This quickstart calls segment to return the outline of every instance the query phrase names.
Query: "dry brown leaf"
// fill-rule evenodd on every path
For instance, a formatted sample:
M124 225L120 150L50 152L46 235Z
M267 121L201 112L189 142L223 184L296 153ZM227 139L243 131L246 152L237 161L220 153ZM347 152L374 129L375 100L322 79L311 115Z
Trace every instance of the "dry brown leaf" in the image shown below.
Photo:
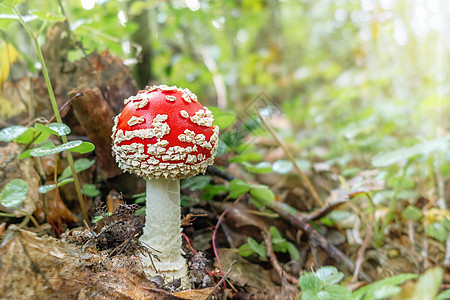
M84 251L80 248L51 237L40 238L35 234L18 228L12 224L7 231L0 247L0 283L1 299L13 300L18 299L117 299L181 299L178 297L170 294L163 290L155 289L153 284L145 277L139 258L120 255L110 259L93 249Z
M110 178L123 173L118 167L112 155L112 147L110 135L111 135L111 129L113 126L113 119L115 115L111 108L102 95L101 91L95 87L93 88L86 88L82 90L83 96L78 97L72 104L75 115L77 118L86 135L89 137L90 141L96 145L95 150L98 166L105 178Z
M214 291L213 287L209 288L201 289L194 290L196 289L189 290L186 290L174 293L171 294L174 295L184 300L205 300L210 299Z

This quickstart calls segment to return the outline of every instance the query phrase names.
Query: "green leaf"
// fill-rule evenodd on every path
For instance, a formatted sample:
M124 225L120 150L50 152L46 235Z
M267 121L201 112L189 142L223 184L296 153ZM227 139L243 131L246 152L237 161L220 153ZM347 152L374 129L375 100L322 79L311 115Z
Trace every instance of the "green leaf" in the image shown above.
M414 279L418 277L418 274L406 273L402 274L383 279L362 287L353 292L352 296L354 300L358 300L365 296L364 300L365 299L374 299L374 295L377 290L384 286L392 286L399 285L403 283L408 280Z
M256 253L255 252L248 243L246 243L242 245L238 248L238 253L243 257L247 257L254 253Z
M61 136L65 135L69 135L71 132L71 130L69 126L63 123L51 123L48 125L48 129L49 128L57 133L57 135Z
M330 285L325 285L324 291L328 292L329 294L333 296L332 300L347 300L351 299L351 291L345 287L340 285L334 284L328 284Z
M372 158L372 165L376 167L385 167L390 165L410 158L418 154L413 148L401 148L390 152L382 153L377 155Z
M439 291L440 287L442 283L444 271L442 268L438 267L428 269L424 274L422 274L419 278L414 288L414 293L410 299L435 299Z
M54 22L57 22L62 21L66 19L64 16L57 16L55 13L46 11L35 11L31 13L44 21Z
M392 164L397 163L403 160L409 159L416 155L425 155L437 151L446 151L448 148L448 144L450 140L450 135L448 135L443 137L428 141L417 144L411 147L397 149L393 151L379 154L372 158L372 165L376 167L383 167L388 166Z
M100 193L100 192L96 187L94 184L83 184L82 191L82 193L86 195L87 196L91 197L95 197L99 195Z
M247 238L247 242L251 249L260 256L264 258L266 258L266 249L264 245L262 243L261 245L257 243L257 241L252 238Z
M293 164L291 161L282 159L284 160L278 160L274 162L272 167L273 171L278 173L281 174L288 174L293 168Z
M401 288L399 286L393 285L383 285L385 286L381 286L373 292L373 299L384 299L397 294L400 292L401 292ZM366 296L365 300L367 298Z
M24 0L2 0L0 3L1 4L9 7L13 7L18 5L26 1Z
M327 291L319 291L317 294L317 298L320 300L331 300L336 299L330 295Z
M242 163L246 170L250 172L259 174L260 173L267 173L272 172L272 167L270 163L268 162L263 161L255 165L245 162Z
M4 207L9 208L14 208L20 206L24 201L29 190L28 183L21 179L14 179L5 185L0 196L0 202Z
M319 294L314 291L310 290L306 290L302 292L301 300L319 300L318 295Z
M142 197L140 197L134 200L134 203L138 204L143 203L147 202L146 201L146 197L144 196Z
M140 215L145 214L146 210L146 207L144 206L138 209L134 212L136 215Z
M218 143L218 147L216 151L216 157L220 157L226 153L228 149L228 148L227 144L220 139L219 139Z
M271 235L272 239L272 243L277 244L277 243L281 243L286 241L282 236L278 230L275 226L270 226L269 231Z
M300 258L300 254L297 248L293 243L289 242L287 242L287 250L291 258L291 259L295 260L299 260Z
M38 188L38 192L44 194L56 188L56 187L58 184L58 187L65 185L65 184L73 182L74 180L73 178L69 178L59 182L58 183L57 185L55 184L43 185Z
M413 205L408 205L402 212L402 217L406 219L407 220L413 220L417 221L421 219L422 217L422 213L420 209Z
M47 140L50 136L50 133L42 133L42 131L39 135L36 131L36 133L33 138L34 138L33 143L34 144L40 144Z
M274 201L275 197L272 191L266 186L264 186L260 185L260 186L253 187L250 191L250 198L252 202L256 207L261 208L262 208L270 204Z
M214 117L214 121L213 123L214 125L218 125L221 130L223 130L228 127L234 124L236 120L236 115L232 112L230 112L224 111L217 107L209 107L209 110L213 113Z
M251 187L249 184L242 180L238 179L235 179L231 181L228 187L230 194L229 196L232 198L237 198L245 194L249 191Z
M65 124L59 123L51 123L47 126L42 124L36 123L35 128L37 131L44 132L58 136L67 135L71 133L70 127Z
M74 148L77 147L82 144L82 141L76 140L77 141L72 141L56 146L42 146L35 148L30 152L31 156L37 156L37 157L49 155L59 153L63 151L69 150Z
M82 158L75 161L74 166L76 173L78 173L88 169L95 163L95 160L90 160L86 158ZM72 175L70 167L71 166L67 167L66 167L61 174L58 179L58 182L60 182L65 179L70 177Z
M450 299L450 289L448 289L439 294L437 296L434 300L443 300Z
M94 223L94 224L100 221L106 217L111 216L112 216L112 213L111 212L107 212L100 215L96 216L94 216L94 218L92 219L92 223Z
M0 141L6 142L10 142L14 140L24 133L24 132L28 130L28 127L20 126L10 126L0 130Z
M440 222L433 222L433 223L426 226L425 227L425 232L428 236L432 237L437 240L443 243L444 242L446 241L447 237L447 231L443 224Z
M84 142L84 140L81 144L73 148L68 149L69 151L78 153L82 154L90 152L94 150L95 148L94 144L93 144L89 142ZM81 142L79 141L73 141L76 142Z
M318 278L326 283L333 284L339 283L342 279L343 279L344 275L343 273L338 271L336 267L332 266L326 266L319 268L315 273Z
M223 185L214 185L210 184L205 187L204 192L201 198L203 200L211 200L214 196L222 194L226 194L228 191L228 189Z
M313 292L316 294L324 287L324 283L313 273L312 272L308 272L300 277L299 281L299 285L302 291L308 291L308 290Z
M197 191L205 189L206 186L208 186L211 180L211 176L207 175L199 175L197 176L188 178L183 180L181 184L181 188L184 189L188 188L192 191Z

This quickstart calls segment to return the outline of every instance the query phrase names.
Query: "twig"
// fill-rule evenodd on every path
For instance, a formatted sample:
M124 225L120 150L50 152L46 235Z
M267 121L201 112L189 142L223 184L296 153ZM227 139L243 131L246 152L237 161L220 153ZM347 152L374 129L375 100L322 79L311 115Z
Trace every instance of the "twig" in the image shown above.
M83 92L79 92L74 96L63 104L59 110L59 112L61 112L77 98L83 96L84 96L84 94ZM56 115L52 115L54 116L47 122L47 125L54 121Z
M319 197L314 187L311 183L307 176L301 170L296 162L294 157L282 140L279 138L275 132L267 122L263 118L258 110L256 110L256 112L261 121L264 125L269 131L276 141L282 148L292 163L295 169L299 174L303 182L310 192L319 207L323 206L323 203Z
M212 242L213 250L219 266L220 273L223 277L223 272L222 267L217 250L216 243L215 244L217 231L220 224L221 223L223 218L228 211L238 202L239 202L242 197L243 196L241 196L234 201L232 205L230 205L227 209L223 211L218 220L213 232L212 238ZM226 288L226 286L224 283L224 287Z
M182 235L186 241L186 242L188 245L188 246L193 254L195 255L197 253L193 247L192 247L188 237L187 237L185 233L182 233Z
M355 268L354 263L344 254L338 249L334 246L328 242L328 240L315 230L312 226L308 224L308 221L296 215L291 214L283 205L282 203L274 202L268 207L278 213L285 219L294 226L302 230L307 233L312 241L321 247L325 251L334 259L339 262L343 263L347 268L353 272ZM359 272L359 277L363 280L367 282L371 282L372 280L369 276L362 271Z
M372 235L373 228L374 222L376 220L369 220L367 230L367 232L363 242L359 250L358 251L358 255L356 263L355 262L355 267L352 280L351 281L352 283L356 282L359 273L361 269L362 264L364 261L364 255L367 247Z
M295 285L298 285L298 280L294 277L288 273L285 272L282 268L276 256L272 246L271 237L270 232L263 232L265 243L266 248L267 256L269 259L271 264L277 273L281 281L283 277L289 282Z
M120 255L123 251L128 245L131 241L133 237L135 237L138 232L145 226L143 225L137 227L131 236L120 245L114 249L113 250L108 256L108 257L112 257L116 250L119 249L117 255Z
M214 166L208 166L207 170L206 171L207 174L221 178L227 181L231 181L235 179L236 179L236 177L226 172L225 172Z
M215 286L213 291L212 291L210 295L213 295L216 290L218 289L221 284L225 284L224 282L231 272L234 266L237 262L237 260L233 260L227 272L222 278Z

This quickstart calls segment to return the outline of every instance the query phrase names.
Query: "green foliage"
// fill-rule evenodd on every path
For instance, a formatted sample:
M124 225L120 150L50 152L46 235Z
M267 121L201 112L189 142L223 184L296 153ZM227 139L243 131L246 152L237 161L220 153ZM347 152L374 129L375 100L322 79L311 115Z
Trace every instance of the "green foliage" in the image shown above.
M447 229L444 224L444 220L439 222L434 222L425 226L424 230L427 235L434 238L439 241L443 243L445 242L448 236L448 229Z
M382 299L398 294L401 290L400 285L409 280L417 278L419 276L416 274L406 274L402 274L383 279L380 280L360 288L353 292L353 300L373 300Z
M197 176L188 178L183 180L181 184L181 188L184 189L188 188L192 191L197 191L205 189L209 185L212 178L208 175L199 175Z
M394 299L422 300L423 299L445 299L449 294L448 290L437 295L442 280L443 272L442 268L434 268L430 269L420 277L415 274L401 274L383 279L377 281L362 287L352 292L344 286L337 284L343 279L344 274L340 272L333 266L325 266L320 268L315 272L308 272L300 276L299 281L299 285L302 291L301 296L301 300L320 300L324 299L339 300L377 300L386 299L390 297L398 297ZM404 286L408 290L403 291L401 285L407 281L418 278L420 279L412 286Z
M412 220L417 221L421 219L422 218L422 214L421 210L416 207L412 205L408 205L402 212L402 217L406 219L407 220Z
M44 194L52 190L54 190L57 186L59 187L65 185L65 184L73 182L73 178L68 178L61 181L56 184L43 185L38 188L38 192Z
M28 188L28 183L20 179L14 179L5 185L0 196L0 204L8 209L13 209L17 208L22 205L25 199L28 192L29 186Z
M238 248L238 251L241 256L245 257L249 256L254 253L258 254L261 258L265 259L267 258L266 251L265 242L259 243L254 239L252 238L247 238L247 243L246 243L242 245Z
M93 165L95 164L95 160L90 160L86 158L80 158L74 162L75 171L78 173L88 169ZM71 176L71 172L70 167L66 167L58 178L58 182L61 182L65 180Z
M345 287L337 284L343 279L344 275L333 266L326 266L319 269L315 272L308 272L302 275L299 279L299 285L302 291L301 300L323 300L327 299L340 300L346 300L351 299L351 291Z
M251 185L240 179L233 179L229 184L228 189L230 193L229 196L232 198L237 198L242 196L249 192L251 188Z
M293 260L300 260L300 255L295 245L283 238L279 231L274 226L270 226L269 230L271 234L272 240L271 238L272 247L275 252L288 253ZM255 253L259 255L263 259L267 258L265 242L258 243L257 241L252 238L248 238L246 243L245 243L238 248L238 252L242 257L247 257Z
M9 7L13 7L18 5L26 1L24 0L1 0L0 3L2 5L8 6Z
M93 151L95 147L92 143L78 140L72 141L56 146L49 140L47 140L51 135L62 136L70 134L70 129L67 125L60 123L51 123L48 125L44 125L36 123L34 127L14 126L6 127L0 131L0 141L7 142L15 142L25 144L31 144L35 145L34 148L24 151L18 158L24 158L33 156L37 157L59 153L65 151L77 152L81 154Z
M290 242L283 238L278 230L275 226L270 226L269 230L271 234L273 250L276 252L286 253L287 252L293 260L298 260L300 259L300 255L295 245L291 242Z
M100 193L100 192L97 188L95 184L90 184L84 183L82 189L82 193L89 197L95 197L99 195Z
M262 208L268 205L273 202L275 197L272 191L267 186L263 185L253 185L249 184L244 181L239 179L235 179L230 182L228 189L230 194L228 195L232 198L237 198L242 196L250 192L250 199L254 205L258 207L258 208Z
M372 164L376 167L385 167L399 162L405 160L407 160L417 155L425 155L439 151L444 151L448 150L450 141L450 135L448 135L443 137L428 141L417 144L411 147L397 149L393 151L376 155L372 159Z
M107 212L105 213L104 213L100 215L96 216L92 219L92 223L97 223L106 217L112 216L112 213L111 212Z

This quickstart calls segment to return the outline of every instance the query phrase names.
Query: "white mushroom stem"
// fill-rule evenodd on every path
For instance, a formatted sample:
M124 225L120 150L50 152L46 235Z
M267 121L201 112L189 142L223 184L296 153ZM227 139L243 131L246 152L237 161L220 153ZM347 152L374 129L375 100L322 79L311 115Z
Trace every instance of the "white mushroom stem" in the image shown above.
M153 257L153 262L157 270L155 270L149 257L145 256L142 257L143 266L147 276L153 276L157 274L164 276L168 282L181 277L181 283L183 288L189 288L190 286L187 270L186 261L182 255L181 222L180 193L180 179L148 179L146 182L146 218L145 225L140 241L151 247L150 251L158 256L159 261Z

